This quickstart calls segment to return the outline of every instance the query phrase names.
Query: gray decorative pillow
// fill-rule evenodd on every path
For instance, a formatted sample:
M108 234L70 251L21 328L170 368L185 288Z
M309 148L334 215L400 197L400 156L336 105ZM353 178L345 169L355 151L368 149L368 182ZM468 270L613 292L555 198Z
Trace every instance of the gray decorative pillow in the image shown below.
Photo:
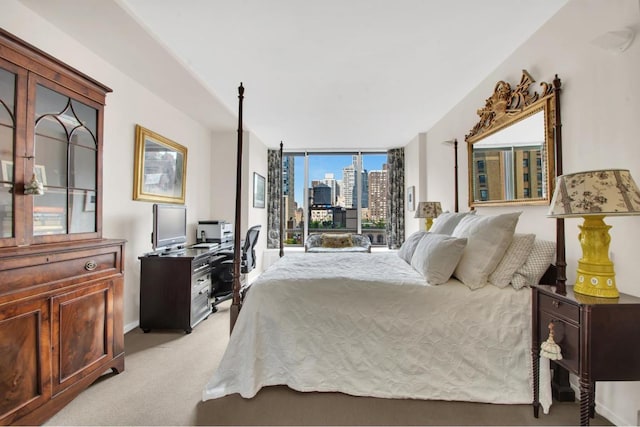
M403 243L397 253L397 255L410 265L416 247L422 238L428 232L422 231L418 231L411 234Z
M441 214L436 218L434 220L429 232L436 234L452 235L455 228L462 219L466 216L471 215L475 215L476 211L472 211L468 212L454 213L449 212L445 212Z
M502 259L494 271L490 274L488 279L489 283L500 288L505 288L511 283L516 270L523 266L529 257L533 248L535 238L535 234L519 234L515 233L512 240Z
M472 290L486 286L489 274L493 272L505 253L513 238L514 233L521 211L492 216L470 215L463 218L456 227L452 235L454 237L468 238L467 245L454 273L456 277Z
M414 252L411 262L412 267L423 275L429 284L436 285L445 283L449 280L459 261L467 242L466 238L456 238L449 236L440 234L426 233L419 242Z
M525 262L515 273L512 280L512 285L516 290L526 286L528 287L539 282L542 277L551 264L555 261L556 244L552 241L542 240L536 239L529 257Z

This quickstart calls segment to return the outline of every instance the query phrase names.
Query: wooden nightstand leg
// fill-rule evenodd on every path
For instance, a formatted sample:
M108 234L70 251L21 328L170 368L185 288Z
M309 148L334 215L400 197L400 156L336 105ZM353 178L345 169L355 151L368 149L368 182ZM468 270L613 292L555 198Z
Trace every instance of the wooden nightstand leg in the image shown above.
M592 381L591 388L590 405L589 414L591 419L595 418L595 405L596 407L595 401L596 387L596 383Z
M589 426L590 413L592 404L591 400L593 395L591 387L592 383L587 379L583 379L581 378L579 382L580 384L580 426Z

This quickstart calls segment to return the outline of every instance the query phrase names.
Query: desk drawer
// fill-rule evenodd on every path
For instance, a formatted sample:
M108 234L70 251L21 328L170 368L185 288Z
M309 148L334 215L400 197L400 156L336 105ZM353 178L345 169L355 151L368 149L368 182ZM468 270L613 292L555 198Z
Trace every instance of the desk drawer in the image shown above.
M540 310L547 312L558 318L559 318L578 324L580 320L579 307L570 303L564 301L558 298L556 298L543 294L539 294L539 302Z

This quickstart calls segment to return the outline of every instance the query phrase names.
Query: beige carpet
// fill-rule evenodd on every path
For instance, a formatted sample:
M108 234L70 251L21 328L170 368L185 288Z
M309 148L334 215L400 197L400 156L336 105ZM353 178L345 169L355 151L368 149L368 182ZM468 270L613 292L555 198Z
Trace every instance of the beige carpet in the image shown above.
M118 375L105 375L49 420L45 425L575 425L579 423L579 409L577 404L554 403L549 414L534 419L530 405L499 405L453 402L383 399L357 397L336 393L298 393L283 386L264 388L254 399L243 399L236 395L201 403L202 390L218 364L227 344L229 324L229 301L222 304L218 313L213 314L187 335L179 331L152 331L146 335L137 329L125 335L126 356L124 372ZM591 425L611 425L607 420L597 415Z

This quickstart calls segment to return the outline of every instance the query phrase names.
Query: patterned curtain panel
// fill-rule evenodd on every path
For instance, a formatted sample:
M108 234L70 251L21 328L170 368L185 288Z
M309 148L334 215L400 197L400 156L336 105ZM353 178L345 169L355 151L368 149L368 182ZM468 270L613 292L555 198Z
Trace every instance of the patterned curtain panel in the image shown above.
M405 218L404 209L405 192L404 177L405 173L404 152L404 148L391 149L387 153L388 176L387 231L387 240L389 249L396 249L400 247L404 241L404 216Z
M268 150L268 181L267 185L268 193L267 197L268 203L268 219L267 242L267 248L280 248L280 231L281 209L282 187L282 177L281 156L279 150Z

